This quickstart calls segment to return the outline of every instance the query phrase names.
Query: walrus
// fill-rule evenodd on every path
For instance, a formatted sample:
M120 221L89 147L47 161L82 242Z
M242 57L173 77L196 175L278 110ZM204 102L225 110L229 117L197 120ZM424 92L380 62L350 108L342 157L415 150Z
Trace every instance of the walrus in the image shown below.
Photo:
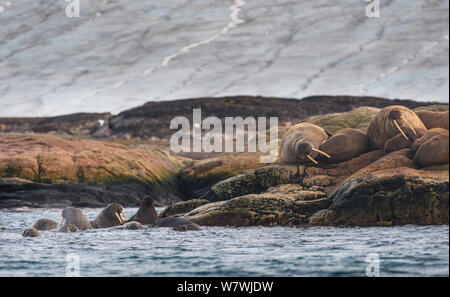
M445 129L441 128L433 128L429 130L423 135L423 136L415 140L411 148L415 151L424 143L435 136L443 134L449 134L449 131Z
M334 134L324 142L320 145L319 149L332 157L329 161L333 163L336 163L351 159L369 151L370 146L369 141L367 137L364 133L359 130L350 128L346 128L339 131Z
M420 111L415 112L424 124L425 125L427 129L438 128L442 128L448 130L449 130L449 111L437 112L436 112L424 110Z
M66 223L57 231L62 232L67 232L65 233L74 232L78 232L79 230L74 224L68 223Z
M367 129L366 134L369 140L372 150L379 150L384 149L386 142L393 137L400 134L408 141L411 143L416 139L422 136L427 129L418 116L414 112L407 108L402 106L388 106L377 113L372 119Z
M39 219L32 227L38 230L50 230L57 229L58 227L58 223L50 219Z
M445 134L440 134L430 138L419 146L414 156L414 160L418 165L422 167L426 167L436 165L441 165L449 163L449 133Z
M123 227L124 230L140 230L145 229L143 225L142 226L139 222L133 221L126 223Z
M412 144L412 143L409 139L405 138L403 134L399 134L395 136L386 141L384 148L384 154L388 154L392 152L408 148L411 148Z
M122 225L129 219L126 216L122 205L115 203L113 203L106 206L98 215L94 220L90 222L93 228L107 228ZM121 215L123 215L124 219L121 218Z
M158 214L155 209L153 199L149 197L143 199L138 210L128 221L128 222L135 221L143 225L146 225L154 223L159 217Z
M37 237L41 236L41 235L38 230L32 227L25 229L22 234L23 237Z
M322 154L328 158L332 157L318 149L322 143L324 143L329 137L331 135L322 128L314 124L308 123L300 123L289 128L286 132L281 141L280 150L280 162L290 164L305 164L311 161L315 164L319 163L314 159L318 154Z
M79 230L84 230L93 228L91 224L81 210L73 207L67 207L63 209L62 214L62 219L60 225L61 226L62 226L64 220L67 224L72 224L76 226Z

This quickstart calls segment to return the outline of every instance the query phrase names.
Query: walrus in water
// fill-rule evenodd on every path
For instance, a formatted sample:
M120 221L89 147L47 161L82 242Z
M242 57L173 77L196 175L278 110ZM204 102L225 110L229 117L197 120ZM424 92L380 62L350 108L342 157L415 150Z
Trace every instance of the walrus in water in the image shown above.
M115 203L113 203L106 206L98 215L94 220L90 222L93 228L107 228L122 225L128 220L124 212L122 205ZM123 215L124 219L120 216Z
M81 210L73 207L67 207L63 209L62 214L62 219L60 225L61 226L62 226L64 221L68 224L72 224L76 226L79 230L84 230L93 228L92 227L92 226L86 217Z
M416 163L422 167L426 167L430 166L448 164L449 162L449 133L443 133L430 138L418 146L418 147L413 159Z
M38 230L32 227L25 229L23 233L22 234L23 237L37 237L41 236L41 235Z
M449 130L449 111L440 112L436 112L424 110L420 111L415 112L427 128L427 129L438 128L442 128L448 130Z
M138 210L128 221L128 222L135 221L143 225L146 225L154 223L159 217L158 214L155 209L153 199L149 197L148 197L141 201L141 202L140 206Z
M409 143L411 145L414 140L420 137L425 133L427 129L420 119L414 112L407 108L402 106L388 106L376 114L372 119L366 132L368 139L373 150L377 150L384 149L386 142L400 133Z
M50 230L57 229L58 227L58 223L50 219L39 219L32 227L38 230Z
M73 224L69 223L66 223L57 231L62 232L68 233L71 232L76 232L80 230Z
M153 227L171 227L186 226L184 227L178 227L185 230L201 230L200 226L188 220L178 217L169 217L160 219L158 215L154 206L154 202L152 198L148 197L142 201L139 209L136 214L132 216L129 220L129 222L135 221L143 225L150 225Z
M323 143L331 136L324 129L316 125L309 123L300 123L289 128L281 140L280 151L280 162L284 163L297 165L301 164L305 164L311 161L315 164L319 163L314 159L318 154L322 154L328 158L332 157L324 152L318 149L322 143Z
M350 128L346 128L339 131L334 134L323 143L320 145L319 149L332 157L329 161L333 163L336 163L351 159L369 151L370 146L369 141L367 137L364 133L359 130ZM324 159L326 158L320 157Z
M134 221L132 221L125 224L124 223L123 229L126 230L140 230L145 229L143 225L138 222Z

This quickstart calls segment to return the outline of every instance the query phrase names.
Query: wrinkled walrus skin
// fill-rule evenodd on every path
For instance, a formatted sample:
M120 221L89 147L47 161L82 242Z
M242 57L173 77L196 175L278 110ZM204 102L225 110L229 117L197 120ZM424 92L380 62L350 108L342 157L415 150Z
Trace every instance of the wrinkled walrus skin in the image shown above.
M386 142L397 135L402 134L405 139L411 143L416 139L420 137L425 133L427 129L418 116L414 112L407 108L402 106L388 106L376 114L372 119L367 129L366 134L369 140L372 150L380 150L384 149Z
M430 138L419 146L414 156L414 160L419 166L423 167L448 164L449 162L449 133L445 134L440 134Z
M289 128L281 140L280 151L280 162L290 164L305 164L316 158L319 153L313 149L319 149L320 145L326 141L329 137L329 134L322 128L314 124L308 123L300 123Z
M320 146L320 150L330 155L331 157L330 162L336 163L348 160L358 156L369 151L370 147L369 141L367 137L364 133L359 130L350 128L346 128L339 131L334 134L329 138ZM320 159L328 160L321 156Z
M414 112L416 113L427 128L427 129L438 128L442 128L448 130L449 130L449 111L440 112L436 112L423 110L424 111L418 111Z

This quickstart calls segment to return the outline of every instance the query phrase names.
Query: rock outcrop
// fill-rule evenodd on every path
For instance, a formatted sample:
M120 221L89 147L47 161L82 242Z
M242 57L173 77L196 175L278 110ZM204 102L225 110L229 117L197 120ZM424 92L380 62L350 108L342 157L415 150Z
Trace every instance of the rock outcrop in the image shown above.
M176 188L174 178L183 165L182 159L172 156L166 152L154 147L130 148L120 144L89 140L65 138L47 134L24 134L0 133L0 207L7 207L30 206L34 207L55 205L60 206L68 205L85 206L103 206L107 203L118 202L124 205L138 205L143 196L150 195L155 196L155 200L165 203L180 200L173 189Z

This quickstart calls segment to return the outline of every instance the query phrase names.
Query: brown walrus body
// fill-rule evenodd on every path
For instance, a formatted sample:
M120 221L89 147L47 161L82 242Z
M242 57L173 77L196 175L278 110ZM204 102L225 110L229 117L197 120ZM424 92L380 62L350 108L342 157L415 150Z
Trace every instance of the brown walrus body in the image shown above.
M41 235L38 230L32 227L25 229L23 233L22 234L23 237L37 237L41 236Z
M76 226L79 230L84 230L93 228L92 227L92 226L86 217L80 209L72 207L65 207L62 212L62 217L64 221L65 219L66 224L72 224Z
M334 134L323 143L320 145L320 150L328 154L332 157L330 160L333 163L341 162L347 160L351 159L369 151L370 147L369 141L367 137L364 133L359 130L350 128L346 128L339 131Z
M415 162L422 167L425 167L437 165L441 165L449 163L449 133L445 134L440 134L430 138L419 146L415 154L414 159Z
M37 230L50 230L57 229L58 227L58 223L50 219L40 219L32 226Z
M122 205L115 203L111 203L102 210L94 220L90 222L93 228L107 228L116 226L123 225L127 219L123 209ZM121 215L123 215L124 219L121 218Z
M280 160L282 163L293 164L304 164L313 161L319 152L317 150L324 141L328 139L329 135L324 129L316 125L309 123L300 123L289 128L281 140L280 151Z
M372 119L366 132L368 138L372 149L375 150L383 149L388 140L400 134L411 143L416 139L422 136L427 129L418 116L414 112L407 108L402 106L388 106L376 114Z
M427 128L427 129L438 128L442 128L448 130L449 130L449 111L440 112L436 112L424 110L422 111L417 111L415 112Z
M435 136L443 134L446 135L450 134L449 133L449 131L445 129L439 128L434 128L425 132L425 134L421 137L415 140L413 144L412 145L412 149L416 152L418 148L427 141Z
M144 225L146 225L154 223L159 217L158 214L155 209L153 199L149 197L148 197L143 200L142 201L140 206L138 210L135 215L134 215L127 221L130 222L134 221Z

